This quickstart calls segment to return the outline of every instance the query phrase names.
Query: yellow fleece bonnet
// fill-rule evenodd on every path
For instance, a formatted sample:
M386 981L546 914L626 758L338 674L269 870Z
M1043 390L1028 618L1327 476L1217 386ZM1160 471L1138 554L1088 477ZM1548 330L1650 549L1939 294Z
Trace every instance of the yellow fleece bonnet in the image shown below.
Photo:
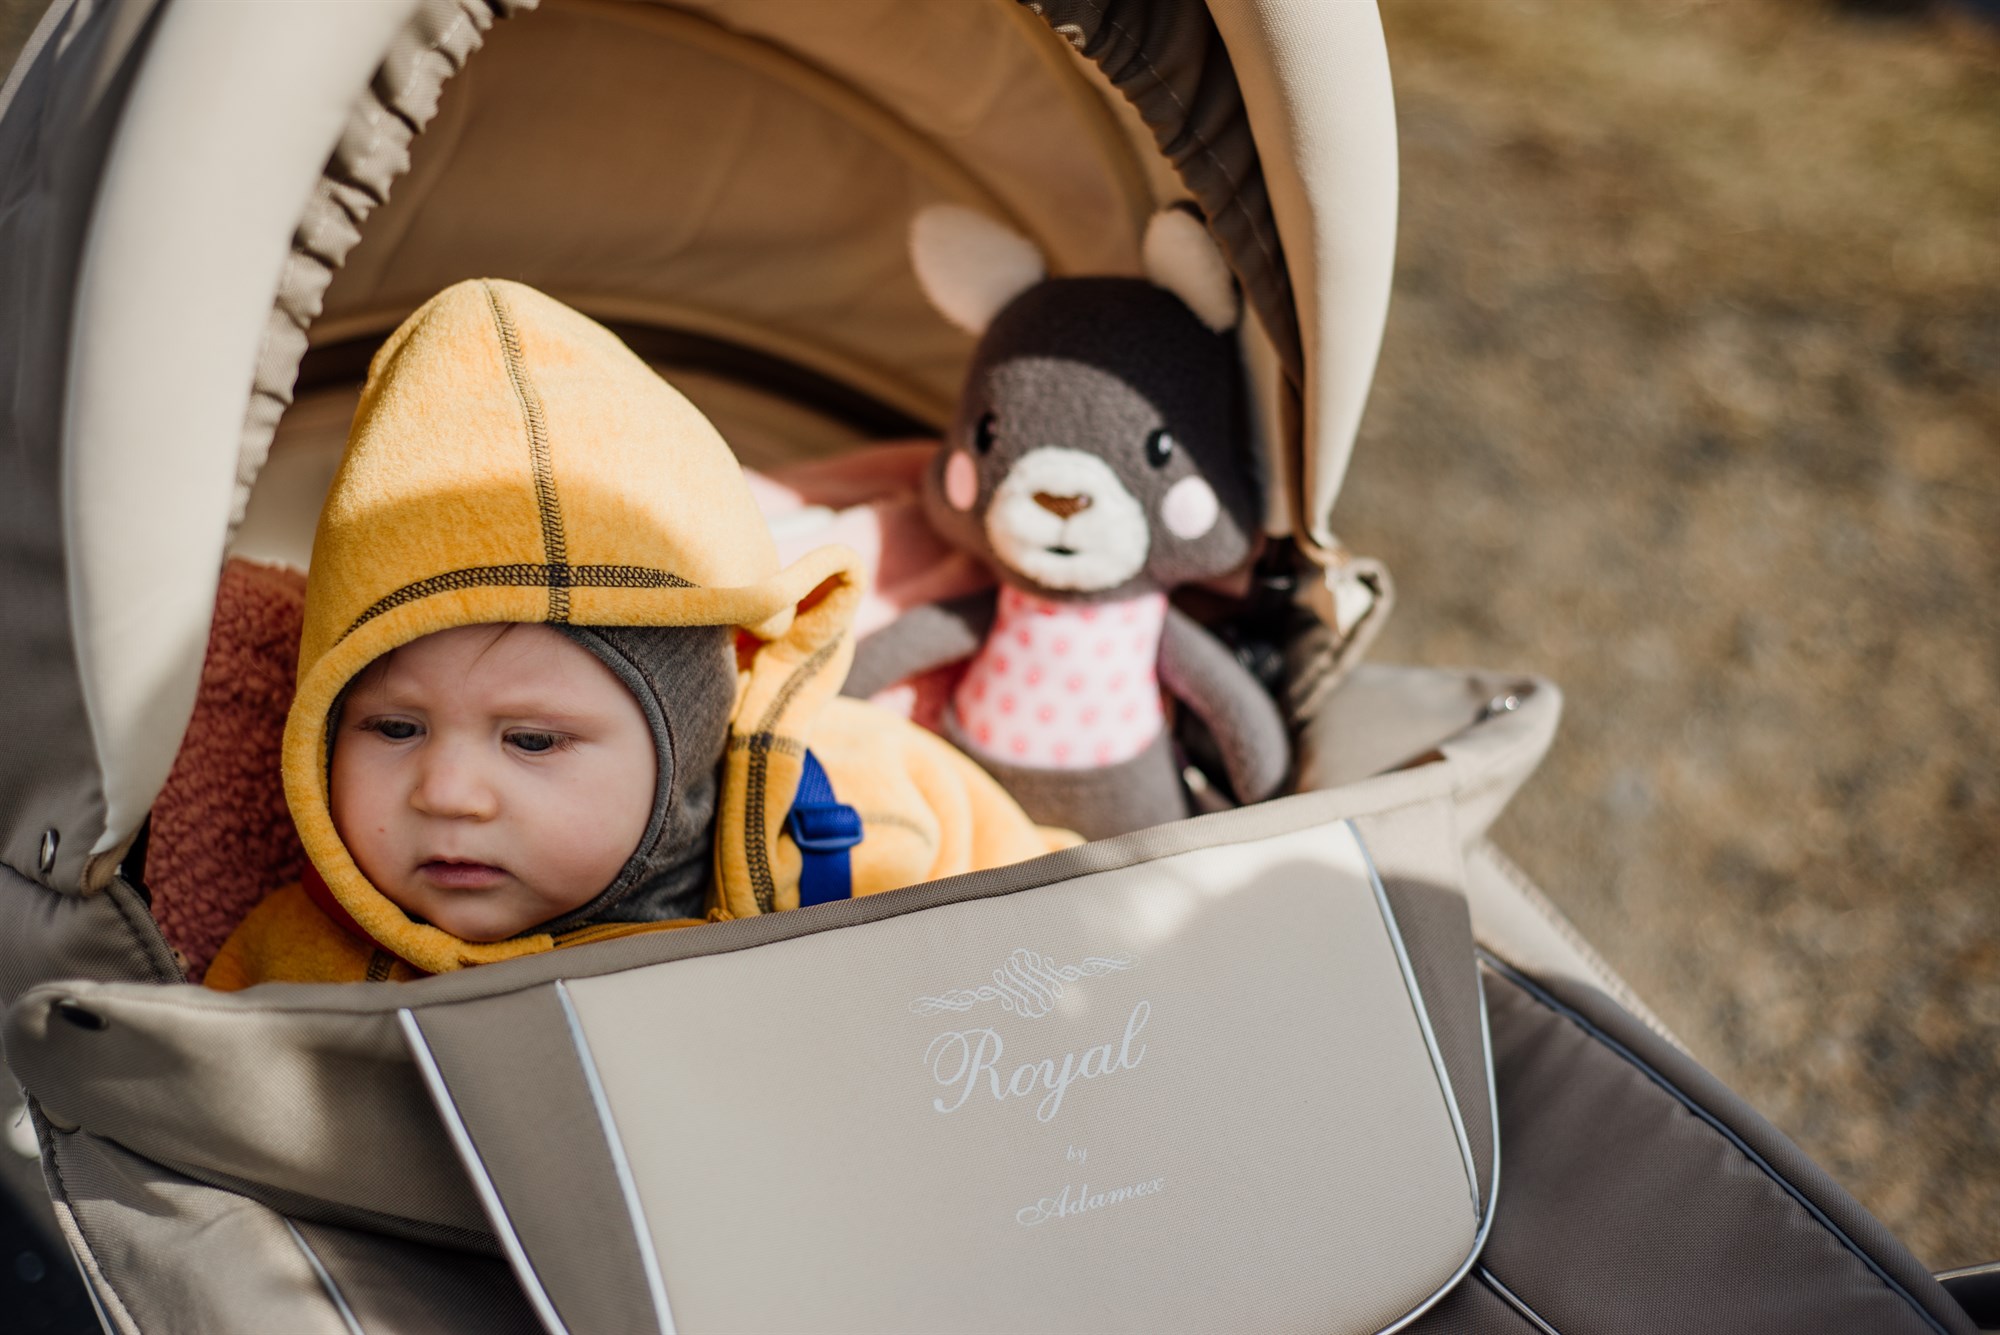
M737 462L713 426L606 328L520 283L478 279L447 288L414 313L377 352L314 540L298 684L283 743L286 794L308 855L338 901L374 939L417 967L434 973L548 949L546 933L474 944L412 919L367 882L333 828L327 788L328 716L344 686L374 658L435 631L473 623L546 622L585 625L731 625L749 632L756 649L743 658L736 721L764 740L734 735L724 778L717 851L724 913L758 910L775 830L796 789L803 734L822 702L839 687L851 649L847 631L859 596L858 559L844 548L820 548L784 570Z

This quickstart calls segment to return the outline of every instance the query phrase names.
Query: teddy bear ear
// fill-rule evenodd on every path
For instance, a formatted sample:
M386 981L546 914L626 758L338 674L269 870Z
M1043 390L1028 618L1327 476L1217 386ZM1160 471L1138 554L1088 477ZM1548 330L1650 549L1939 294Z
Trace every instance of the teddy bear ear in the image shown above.
M1033 242L974 209L950 203L925 207L913 219L910 241L912 260L918 282L932 305L950 322L972 334L980 335L1004 306L1046 276L1046 263Z
M1229 267L1203 222L1194 213L1172 206L1155 214L1148 224L1142 246L1142 261L1148 277L1156 284L1176 294L1208 328L1219 334L1235 327L1239 318L1239 300Z

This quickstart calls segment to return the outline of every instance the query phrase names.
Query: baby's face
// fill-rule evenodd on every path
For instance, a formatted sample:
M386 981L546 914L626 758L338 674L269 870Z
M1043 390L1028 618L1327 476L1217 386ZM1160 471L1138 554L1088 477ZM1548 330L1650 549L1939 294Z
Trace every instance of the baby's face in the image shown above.
M425 636L370 664L348 692L338 723L331 760L331 810L336 829L363 873L385 896L409 912L469 942L500 941L579 907L604 890L633 854L650 820L658 767L654 739L639 705L619 679L588 651L548 626L467 626Z

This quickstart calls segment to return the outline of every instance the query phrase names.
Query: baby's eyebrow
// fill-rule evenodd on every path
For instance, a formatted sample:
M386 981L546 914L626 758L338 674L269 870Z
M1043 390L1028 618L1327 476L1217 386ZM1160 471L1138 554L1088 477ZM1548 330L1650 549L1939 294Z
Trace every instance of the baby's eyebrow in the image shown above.
M554 727L575 726L596 720L600 716L590 711L549 705L546 701L501 698L488 704L485 711L490 717L503 720L544 724Z
M529 709L525 710L497 709L491 712L494 719L514 724L541 726L556 730L584 726L593 720L590 715L563 714Z
M422 699L396 693L378 686L371 691L355 691L344 703L343 714L358 717L363 715L387 711L420 713L427 712L428 704Z

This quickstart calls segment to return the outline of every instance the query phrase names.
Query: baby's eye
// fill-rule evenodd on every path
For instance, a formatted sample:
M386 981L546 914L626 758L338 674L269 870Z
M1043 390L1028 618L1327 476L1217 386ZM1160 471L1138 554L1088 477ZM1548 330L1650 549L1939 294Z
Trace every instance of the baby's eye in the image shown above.
M543 754L560 749L566 744L566 739L558 734L548 732L516 731L506 735L507 742L516 748L530 754Z
M396 718L367 719L360 726L362 730L374 732L391 741L403 741L413 739L421 733L421 726L411 720Z

